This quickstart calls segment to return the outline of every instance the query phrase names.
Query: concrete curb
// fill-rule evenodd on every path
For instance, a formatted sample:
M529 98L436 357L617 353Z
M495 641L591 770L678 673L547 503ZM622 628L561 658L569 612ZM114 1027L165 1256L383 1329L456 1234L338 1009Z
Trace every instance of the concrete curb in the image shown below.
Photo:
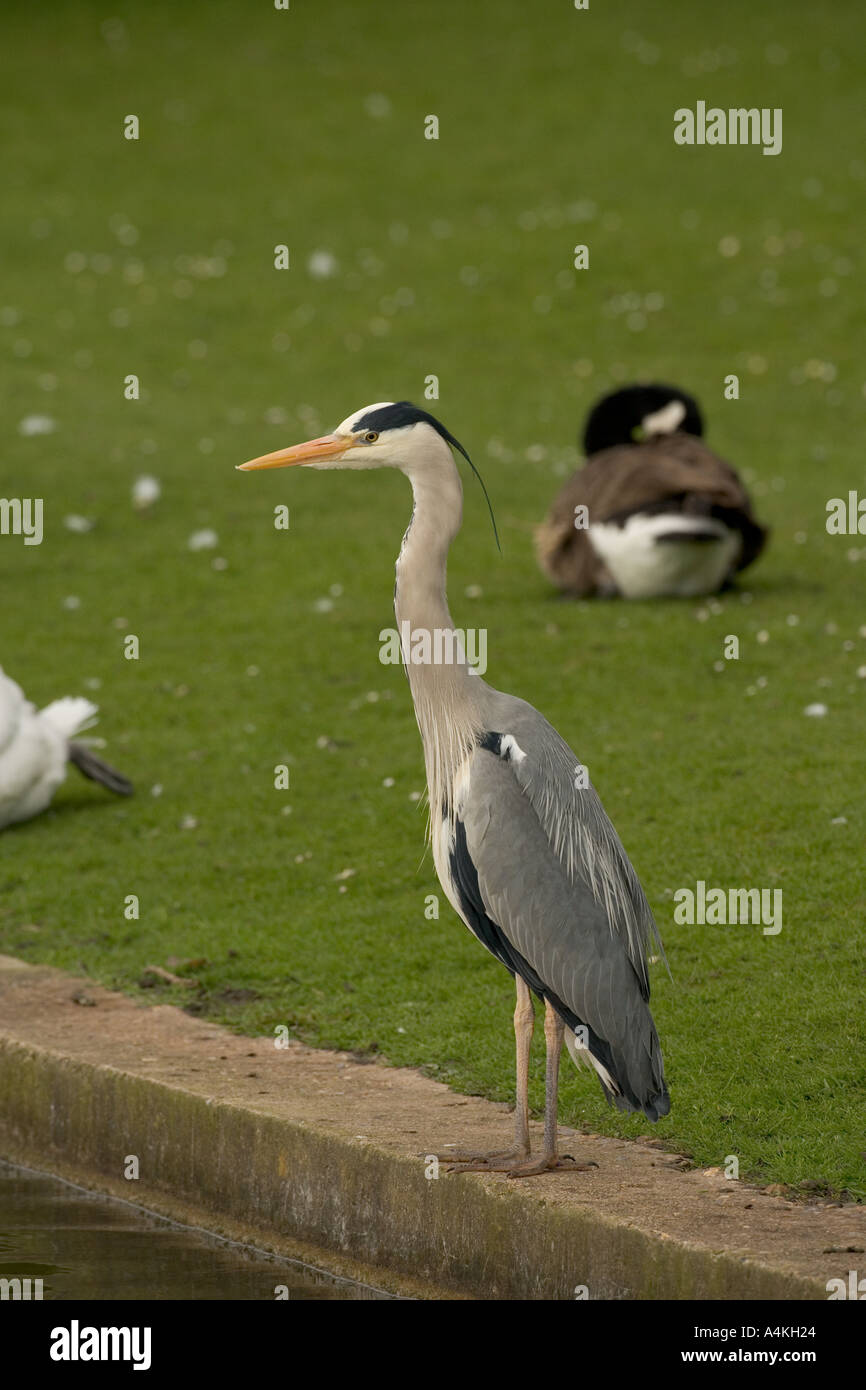
M337 1272L417 1296L505 1299L573 1299L581 1285L592 1299L826 1299L826 1279L845 1276L854 1256L824 1251L866 1241L866 1215L862 1208L800 1207L706 1174L682 1171L655 1148L579 1135L570 1144L600 1163L599 1173L546 1176L520 1182L484 1175L426 1177L423 1152L470 1133L476 1143L495 1144L510 1130L510 1118L484 1100L460 1097L416 1073L358 1063L343 1054L316 1052L296 1044L280 1052L271 1038L245 1039L166 1006L149 1009L83 981L0 957L0 1155L113 1191L168 1215L276 1250L305 1252ZM138 1158L140 1180L123 1181L127 1156ZM79 1007L81 990L95 1007Z

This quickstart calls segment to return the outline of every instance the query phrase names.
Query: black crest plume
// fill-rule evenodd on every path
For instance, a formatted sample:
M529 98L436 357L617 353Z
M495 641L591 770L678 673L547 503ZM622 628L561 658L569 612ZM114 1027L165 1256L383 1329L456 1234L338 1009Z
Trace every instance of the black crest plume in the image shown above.
M408 426L422 421L433 427L449 446L457 450L466 460L479 482L488 506L497 547L501 551L501 546L492 506L483 478L463 446L438 419L428 412L417 407L407 400L383 406L368 412L352 424L355 430L374 430L378 432Z

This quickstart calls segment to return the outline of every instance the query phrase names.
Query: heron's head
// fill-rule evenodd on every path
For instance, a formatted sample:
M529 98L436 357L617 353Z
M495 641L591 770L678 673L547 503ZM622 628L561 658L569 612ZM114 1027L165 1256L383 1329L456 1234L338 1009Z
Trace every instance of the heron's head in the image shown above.
M367 469L392 466L405 469L419 466L430 456L441 456L442 442L457 449L467 457L459 442L432 415L404 400L396 403L378 402L355 411L330 434L255 459L237 466L243 471L299 465L319 469Z
M457 450L466 459L481 485L490 513L497 545L499 540L490 500L482 478L463 446L434 416L407 401L374 403L354 412L330 434L237 465L241 472L298 465L319 469L371 469L383 467L398 467L414 479L429 469L436 469L438 478L443 464L450 458L449 447Z

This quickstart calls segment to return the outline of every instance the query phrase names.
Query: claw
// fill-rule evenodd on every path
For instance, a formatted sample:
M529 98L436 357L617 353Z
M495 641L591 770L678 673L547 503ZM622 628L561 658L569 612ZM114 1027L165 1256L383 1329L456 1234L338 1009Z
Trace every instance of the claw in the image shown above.
M600 1167L594 1160L578 1163L571 1154L534 1157L527 1154L513 1151L502 1153L445 1154L436 1156L446 1165L446 1173L484 1172L489 1173L502 1172L509 1178L527 1177L548 1172L581 1172Z
M509 1170L507 1174L508 1179L527 1177L544 1173L557 1171L570 1172L588 1171L599 1166L595 1161L589 1161L582 1163L577 1163L571 1155L551 1155L528 1161Z
M447 1165L446 1172L479 1171L507 1171L529 1158L528 1152L522 1150L500 1151L484 1152L457 1152L437 1154L439 1161Z

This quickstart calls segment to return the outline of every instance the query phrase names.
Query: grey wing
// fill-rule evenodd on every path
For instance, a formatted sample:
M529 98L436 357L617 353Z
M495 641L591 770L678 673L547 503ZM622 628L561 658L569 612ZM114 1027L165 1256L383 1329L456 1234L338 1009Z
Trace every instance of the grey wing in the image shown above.
M610 932L620 937L647 999L649 995L647 956L651 945L664 955L656 924L638 878L591 782L587 783L587 772L566 742L541 714L525 701L496 692L493 713L503 734L488 735L488 747L504 760L531 805L570 883L588 887L596 901L604 908Z
M649 1009L646 964L642 952L635 963L628 928L611 919L624 892L630 901L631 887L602 882L597 862L595 887L576 869L568 873L569 854L556 842L515 773L526 770L507 743L504 757L487 744L473 758L469 787L459 811L452 870L468 924L495 955L552 1004L571 1030L584 1039L606 1095L622 1110L642 1109L653 1120L669 1110L659 1041ZM576 867L582 862L578 847L571 857ZM527 760L530 752L519 745Z

